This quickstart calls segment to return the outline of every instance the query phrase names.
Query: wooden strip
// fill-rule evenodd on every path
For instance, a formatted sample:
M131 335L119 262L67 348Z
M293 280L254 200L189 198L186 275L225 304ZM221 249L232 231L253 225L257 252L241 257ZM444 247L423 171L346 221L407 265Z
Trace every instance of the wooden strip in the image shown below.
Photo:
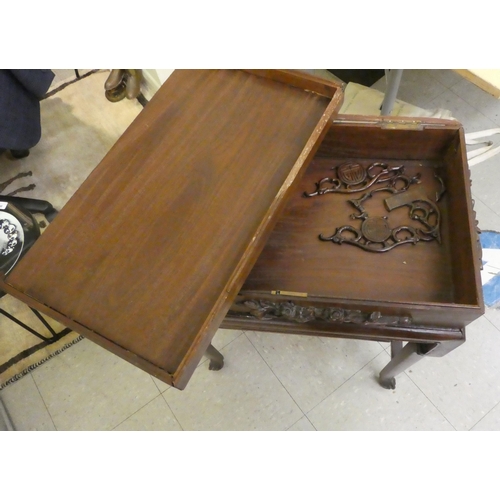
M276 81L302 89L311 91L326 97L332 98L339 94L341 94L339 85L334 82L312 75L297 71L291 70L275 70L267 69L261 70L255 69L253 70L244 70L250 73L258 76Z
M463 340L466 336L461 328L451 329L443 329L415 326L407 329L395 326L386 325L378 327L343 323L339 324L318 322L301 324L284 321L263 321L255 319L236 318L227 316L220 328L228 329L260 331L294 335L294 334L335 338L347 338L365 340L389 342L395 340L422 342L440 342L458 340Z
M177 387L184 388L195 369L200 358L206 350L215 332L211 335L206 334L211 324L220 325L249 273L255 264L272 230L283 211L288 200L293 196L305 170L304 166L308 165L314 156L329 128L331 117L341 107L343 97L339 92L332 100L328 106L303 150L272 203L268 212L273 215L262 220L250 245L247 249L246 254L234 271L227 288L227 294L220 298L214 309L218 313L208 316L196 339L191 345L188 352L180 364L174 376Z
M485 78L486 74L482 77L479 69L477 74L474 70L456 69L454 71L480 88L486 92L498 99L500 98L500 87ZM496 75L496 81L500 81L500 77ZM499 74L500 74L500 70L492 70Z

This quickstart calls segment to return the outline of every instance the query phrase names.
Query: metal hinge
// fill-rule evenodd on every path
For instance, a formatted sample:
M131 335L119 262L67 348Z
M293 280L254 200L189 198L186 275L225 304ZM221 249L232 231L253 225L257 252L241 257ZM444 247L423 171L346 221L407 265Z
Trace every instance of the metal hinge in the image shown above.
M342 120L338 119L333 121L333 123L340 124L348 124L371 125L377 125L384 129L409 130L423 130L426 128L439 128L446 127L446 124L434 123L425 123L420 120L385 120L381 119L365 120Z
M424 130L424 124L420 121L413 121L383 121L380 126L385 129L409 130Z
M270 292L273 295L282 295L298 297L307 297L308 295L307 293L303 292L286 291L280 290L274 290Z

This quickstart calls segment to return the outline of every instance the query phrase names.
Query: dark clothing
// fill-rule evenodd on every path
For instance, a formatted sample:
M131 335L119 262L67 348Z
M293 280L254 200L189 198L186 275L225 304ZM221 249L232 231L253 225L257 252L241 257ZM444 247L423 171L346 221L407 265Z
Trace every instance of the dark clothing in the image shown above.
M46 93L55 76L51 70L33 70L19 69L15 70L0 69L0 149L21 150L28 150L37 144L41 137L40 105L39 101Z

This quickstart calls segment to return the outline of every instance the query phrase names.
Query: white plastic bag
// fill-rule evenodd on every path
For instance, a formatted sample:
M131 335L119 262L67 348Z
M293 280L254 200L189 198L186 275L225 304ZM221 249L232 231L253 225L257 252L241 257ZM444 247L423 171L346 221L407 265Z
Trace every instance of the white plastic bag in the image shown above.
M493 141L484 139L500 133L500 128L495 128L476 132L465 134L466 145L484 144L484 146L471 151L467 152L467 158L469 166L473 166L482 162L500 153L500 146L494 147L493 145Z

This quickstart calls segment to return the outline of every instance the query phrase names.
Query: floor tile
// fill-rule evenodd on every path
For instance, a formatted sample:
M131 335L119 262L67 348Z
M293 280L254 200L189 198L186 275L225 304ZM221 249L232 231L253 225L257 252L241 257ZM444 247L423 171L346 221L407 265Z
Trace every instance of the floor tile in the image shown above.
M475 425L471 430L474 431L500 431L500 404L498 404Z
M500 232L500 215L499 215L489 207L482 202L474 193L473 190L472 196L475 201L474 205L474 209L476 213L476 218L478 222L478 226L480 230L485 231L495 231ZM478 188L478 192L483 192L479 186ZM472 190L476 189L473 183Z
M491 95L472 83L465 79L462 79L451 87L451 91L455 93L491 120L498 126L500 126L500 100Z
M475 199L478 199L499 216L500 214L500 198L499 194L500 178L500 154L480 163L470 167L472 185L471 189ZM500 147L500 139L499 144Z
M243 331L239 330L223 329L219 329L212 340L212 344L216 349L220 350L236 339L243 334Z
M0 393L2 399L16 431L52 431L56 430L49 413L33 379L30 373L19 380L4 388Z
M182 431L181 427L162 396L159 396L132 415L126 420L113 429L116 431Z
M463 124L465 132L474 132L497 127L495 123L451 90L447 89L438 96L427 103L424 107L431 108L443 108L451 111L453 118L454 118Z
M438 81L443 85L448 88L450 88L457 83L463 80L463 78L459 74L454 71L450 69L431 69L429 70L425 70L428 74Z
M187 387L184 391L170 390L163 394L166 401L184 430L285 430L299 420L303 414L244 334L225 347L222 352L225 357L225 367L218 372L208 371L207 362L198 367Z
M213 338L212 343L216 349L220 350L244 333L240 330L219 329ZM172 387L163 382L155 377L151 377L161 393L162 393L169 389ZM199 364L204 363L205 359L206 358L202 358Z
M71 81L76 78L75 69L53 69L54 77L50 87L49 91L54 89L66 82Z
M370 87L381 92L385 93L387 86L386 79L384 75L382 78L381 78Z
M378 383L378 374L391 359L387 352L383 352L310 412L306 415L318 431L380 431L453 430L452 426L426 397L404 373L397 377L397 388L393 390L384 389Z
M291 431L317 431L305 415L297 422L288 429L286 430Z
M153 376L151 376L152 379L155 384L160 392L161 393L162 393L171 388L171 386L164 382L160 380Z
M397 94L397 99L422 108L429 108L435 106L428 106L428 103L445 91L448 87L438 80L427 70L404 70L402 76L399 88ZM387 88L386 78L383 77L370 87L385 93Z
M419 107L426 108L441 107L448 109L446 106L429 106L429 103L447 90L447 87L431 76L427 70L404 70L402 76L397 95L397 99L401 100Z
M469 430L496 405L500 402L500 348L500 332L484 315L466 328L466 342L462 345L442 358L424 358L406 372L409 376L436 406L457 430Z
M262 332L246 332L247 336L305 414L329 395L344 382L382 351L381 345L377 342L372 342L281 334Z
M485 311L485 316L496 328L500 330L500 309L496 308L491 308L487 307Z
M84 340L49 361L33 372L33 377L57 429L62 430L110 430L159 395L159 391L152 379L148 374L91 342Z

